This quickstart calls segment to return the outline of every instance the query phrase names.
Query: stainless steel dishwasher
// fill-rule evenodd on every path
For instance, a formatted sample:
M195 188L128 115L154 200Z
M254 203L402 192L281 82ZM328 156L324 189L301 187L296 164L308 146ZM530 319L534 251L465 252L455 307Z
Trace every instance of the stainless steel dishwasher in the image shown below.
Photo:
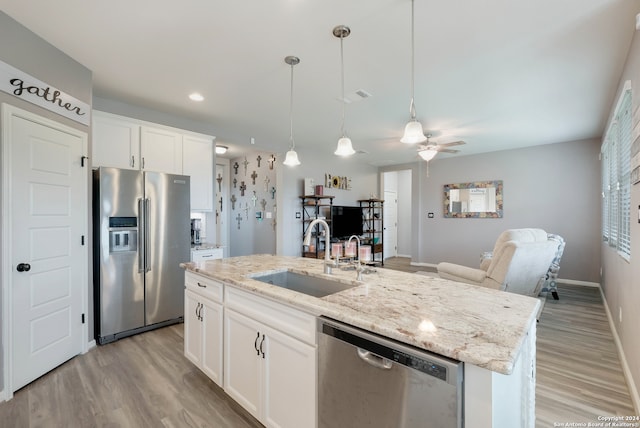
M320 318L318 341L318 428L410 428L460 428L464 426L462 415L463 395L463 363L429 353L342 323L325 318Z

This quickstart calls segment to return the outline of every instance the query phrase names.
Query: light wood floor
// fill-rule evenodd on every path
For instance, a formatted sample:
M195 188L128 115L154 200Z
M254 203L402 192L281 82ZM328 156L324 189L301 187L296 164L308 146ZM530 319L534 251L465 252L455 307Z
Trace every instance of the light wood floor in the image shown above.
M183 325L179 324L128 338L94 349L70 361L17 392L11 401L0 404L0 426L9 428L100 427L257 427L261 426L183 356ZM560 285L560 301L547 300L538 325L537 348L537 378L536 401L537 428L553 427L555 422L596 422L599 415L635 415L622 372L599 292L596 288ZM406 258L385 262L385 267L411 271Z

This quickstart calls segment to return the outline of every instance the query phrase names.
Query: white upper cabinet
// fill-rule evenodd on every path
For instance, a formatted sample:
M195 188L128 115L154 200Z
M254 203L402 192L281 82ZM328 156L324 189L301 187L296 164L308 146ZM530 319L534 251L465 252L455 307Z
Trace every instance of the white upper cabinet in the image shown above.
M94 110L93 115L92 144L93 149L92 167L110 167L158 172L191 176L191 211L210 212L214 210L214 162L213 145L214 137L151 123Z
M191 176L191 211L213 211L214 201L214 186L213 141L211 137L207 138L189 135L184 135L182 142L182 148L183 174Z
M148 171L162 172L174 174L182 174L182 159L183 135L179 132L163 128L157 128L146 126L141 126L140 133L141 169Z
M140 163L139 154L140 146L140 125L124 118L117 116L95 111L93 113L93 134L92 142L93 152L92 166L97 167L102 166L129 169L140 169Z

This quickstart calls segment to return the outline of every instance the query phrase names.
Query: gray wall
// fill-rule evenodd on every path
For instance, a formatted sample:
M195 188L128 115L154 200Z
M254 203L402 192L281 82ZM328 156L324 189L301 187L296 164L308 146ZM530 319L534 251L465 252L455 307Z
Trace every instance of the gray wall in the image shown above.
M423 168L419 175L420 195L420 207L417 215L420 226L418 255L413 261L433 264L445 261L471 266L478 266L480 252L492 250L497 236L506 229L513 228L536 227L563 236L567 243L561 265L560 278L599 283L600 253L600 183L599 140L588 140L547 145L475 155L447 158L443 156L430 162L428 178ZM443 186L446 184L486 180L504 180L504 217L499 219L478 219L443 218ZM429 211L435 214L433 219L426 218Z
M277 158L273 169L270 169L267 161L272 153L268 152L252 151L246 155L247 161L247 172L245 176L243 161L245 157L230 159L230 194L237 198L234 209L229 200L223 201L230 210L229 231L229 253L231 257L255 254L276 254L276 230L273 223L276 213L276 199L272 199L271 187L276 187L276 172L285 167ZM247 188L242 197L240 187L243 180ZM251 177L254 170L257 174L255 186ZM264 199L267 203L264 213L260 202ZM255 207L252 200L254 190L257 197ZM268 189L265 190L265 177L269 178ZM262 212L262 220L256 218L256 212ZM237 218L239 213L242 218L239 229ZM266 219L266 212L272 213L272 219ZM237 162L239 166L236 174L233 165ZM261 157L260 168L257 164L257 156ZM234 179L238 180L235 187L232 183Z
M18 69L86 103L91 104L92 92L92 76L91 71L33 33L2 12L0 13L0 59ZM82 130L90 135L90 129L87 127L0 91L0 103L7 103L74 128ZM93 340L93 332L91 272L89 272L88 297L89 319L89 340ZM3 366L4 349L0 349L0 367ZM0 372L0 385L4 382L3 373ZM0 296L0 312L2 307L2 300L5 296ZM0 345L2 340L2 326L0 326ZM11 268L8 266L0 266L0 269ZM91 157L91 149L89 144L89 157ZM0 128L4 125L0 121ZM91 262L89 257L89 267Z
M632 185L631 192L631 259L627 261L617 254L616 250L611 248L605 243L601 243L603 263L602 285L606 300L613 319L615 328L623 348L630 372L635 382L633 386L636 401L640 390L640 336L637 331L640 324L640 270L640 221L636 216L636 206L640 211L640 184ZM636 112L640 107L640 33L636 30L616 96L618 97L626 80L632 80L632 111ZM615 109L616 97L611 104L611 115ZM636 402L636 410L640 410L640 402ZM622 320L619 319L622 312Z

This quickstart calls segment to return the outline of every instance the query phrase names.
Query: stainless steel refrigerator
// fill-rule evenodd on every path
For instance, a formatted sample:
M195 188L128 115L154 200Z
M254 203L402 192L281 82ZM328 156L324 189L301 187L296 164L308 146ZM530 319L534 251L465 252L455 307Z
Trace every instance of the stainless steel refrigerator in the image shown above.
M100 345L134 334L182 321L184 313L184 278L179 263L190 261L190 178L186 176L101 167L93 172L93 241L95 338Z

